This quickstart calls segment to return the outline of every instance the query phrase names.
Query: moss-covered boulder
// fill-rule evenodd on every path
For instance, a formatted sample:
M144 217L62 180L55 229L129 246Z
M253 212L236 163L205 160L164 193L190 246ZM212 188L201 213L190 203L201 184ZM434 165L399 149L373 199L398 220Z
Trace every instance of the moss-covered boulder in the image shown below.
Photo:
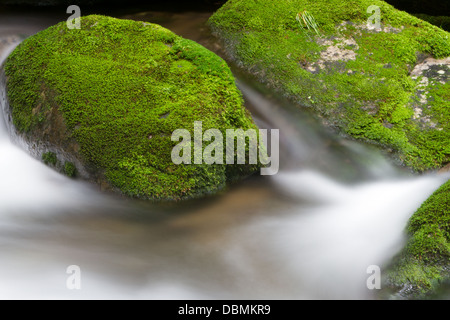
M439 286L445 281L450 281L450 179L436 191L421 206L409 221L407 229L409 239L406 246L394 261L393 265L390 268L386 280L387 287L392 290L399 292L401 297L406 298L421 298L429 296L434 293Z
M230 0L210 18L209 23L214 33L223 41L225 49L231 59L258 79L299 105L313 108L325 124L350 137L377 144L391 154L393 158L417 171L440 168L450 161L450 84L448 80L450 72L450 33L395 8L383 1L375 0L353 0L349 1L331 0ZM308 30L306 13L315 20L317 27L310 23Z
M203 131L213 128L225 133L225 129L257 129L243 105L243 99L228 65L219 57L193 41L181 38L165 28L154 24L93 15L81 18L81 29L71 29L63 22L42 31L22 42L8 58L5 67L10 111L15 128L28 143L36 156L71 176L75 175L95 181L106 189L113 189L130 196L148 199L185 199L218 192L229 182L254 172L260 165L192 164L174 164L171 157L172 150L180 142L172 140L172 133L177 129L186 129L194 136L194 121L202 121Z

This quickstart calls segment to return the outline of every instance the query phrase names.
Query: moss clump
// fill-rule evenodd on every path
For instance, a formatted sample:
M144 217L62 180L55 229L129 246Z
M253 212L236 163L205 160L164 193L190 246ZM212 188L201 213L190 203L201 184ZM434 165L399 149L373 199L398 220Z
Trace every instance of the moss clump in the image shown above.
M412 286L410 295L415 298L425 297L437 289L440 284L444 281L450 279L450 179L436 191L421 206L412 217L409 222L407 230L409 237L407 245L397 258L395 264L390 270L387 281L390 286L396 286L400 287L406 284Z
M77 175L77 171L76 167L73 163L69 162L66 162L64 165L64 174L69 177L71 178L75 178Z
M383 1L375 0L354 0L350 1L330 0L258 0L230 0L209 19L212 30L224 42L228 54L240 66L271 87L300 105L313 108L326 124L351 137L380 145L402 163L418 171L423 171L441 167L450 161L450 151L447 144L450 139L449 96L449 84L444 80L435 81L431 78L423 92L427 92L426 102L419 102L417 96L421 77L413 79L410 74L422 53L440 59L450 55L450 33L395 8ZM302 30L296 18L297 14L306 11L313 15L319 27L320 37L313 33ZM370 30L366 24L372 13L367 13L367 9L374 4L380 8L381 30ZM422 117L414 117L418 104L423 112ZM446 75L450 73L448 66L443 66ZM336 60L331 49L338 51Z
M56 167L58 160L56 154L52 152L47 152L42 155L42 161L47 165L51 166Z
M6 60L7 87L13 121L17 129L31 140L47 142L80 161L96 181L102 183L107 182L111 187L129 196L150 199L184 199L216 192L224 187L229 180L252 173L260 165L240 165L232 170L226 165L175 165L171 159L171 151L177 143L170 140L174 129L186 129L193 133L193 121L203 121L203 131L214 127L225 133L226 129L257 129L250 116L243 106L243 99L235 84L233 76L225 61L195 42L179 37L172 32L155 24L92 15L81 18L81 29L68 29L65 21L40 32L22 42Z

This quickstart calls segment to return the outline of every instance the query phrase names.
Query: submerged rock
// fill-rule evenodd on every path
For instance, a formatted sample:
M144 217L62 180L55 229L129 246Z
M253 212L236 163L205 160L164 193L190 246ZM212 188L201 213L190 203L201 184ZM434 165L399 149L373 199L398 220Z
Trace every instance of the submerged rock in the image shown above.
M354 1L322 0L314 1L298 0L262 1L242 0L229 1L210 18L209 23L213 31L223 42L229 58L262 82L299 105L313 108L325 124L350 137L376 144L391 154L398 162L418 171L437 169L450 162L450 120L449 105L450 43L450 33L399 10L383 1L361 0ZM306 11L315 19L317 26L310 24L308 28L303 17ZM423 63L433 64L427 72L421 67Z
M195 121L202 121L203 130L214 128L223 132L227 129L257 129L243 105L243 100L228 66L221 58L194 42L180 37L158 25L93 15L81 18L81 29L69 29L64 21L38 33L22 42L7 59L5 69L11 118L19 135L28 143L34 155L70 176L77 176L97 182L102 188L114 190L126 195L147 199L184 199L215 193L224 188L228 182L250 174L259 168L258 164L229 165L223 164L174 164L170 154L179 141L172 141L171 136L175 129L185 129L192 133Z

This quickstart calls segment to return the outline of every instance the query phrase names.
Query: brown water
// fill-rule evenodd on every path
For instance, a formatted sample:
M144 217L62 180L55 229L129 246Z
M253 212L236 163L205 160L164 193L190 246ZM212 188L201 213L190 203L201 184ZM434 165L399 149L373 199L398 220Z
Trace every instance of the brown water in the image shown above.
M384 266L403 243L403 229L409 216L446 178L432 174L420 177L411 176L395 167L377 151L360 144L337 138L319 125L305 112L257 89L251 81L240 77L238 83L245 96L247 106L261 127L281 129L281 172L274 176L256 176L231 187L220 195L201 200L169 204L162 204L120 199L100 193L96 187L62 177L30 157L25 151L12 143L1 116L0 125L0 298L127 299L311 299L318 298L341 299L372 299L375 293L366 287L368 265ZM220 53L220 46L210 34L205 23L211 12L185 12L179 13L142 11L123 15L115 11L114 16L158 23L185 37L190 38ZM42 13L2 12L0 16L0 52L5 54L22 38L67 18L65 12ZM75 264L81 268L81 290L68 290L66 268Z

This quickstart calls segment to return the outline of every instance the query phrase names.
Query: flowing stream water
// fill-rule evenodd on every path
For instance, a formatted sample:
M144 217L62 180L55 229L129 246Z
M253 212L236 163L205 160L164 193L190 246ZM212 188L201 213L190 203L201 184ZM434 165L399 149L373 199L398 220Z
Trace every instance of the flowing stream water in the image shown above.
M360 143L348 141L327 131L306 112L259 90L257 85L238 75L237 83L244 95L248 107L260 127L280 129L280 172L273 176L256 176L230 187L226 192L206 199L169 204L120 199L100 192L95 186L63 177L31 157L14 138L8 128L9 120L0 115L0 298L51 299L373 299L376 295L366 285L368 267L375 264L383 268L404 244L404 229L408 219L426 198L449 177L437 174L413 175L392 165L380 152ZM179 13L142 11L124 14L115 12L115 16L159 23L218 52L220 47L209 34L205 23L211 12L185 12ZM1 12L0 17L0 64L21 39L68 17L64 13L45 13ZM81 271L81 290L69 290L65 284L69 276L66 270L69 265L78 265ZM3 112L5 87L1 87L0 96Z

